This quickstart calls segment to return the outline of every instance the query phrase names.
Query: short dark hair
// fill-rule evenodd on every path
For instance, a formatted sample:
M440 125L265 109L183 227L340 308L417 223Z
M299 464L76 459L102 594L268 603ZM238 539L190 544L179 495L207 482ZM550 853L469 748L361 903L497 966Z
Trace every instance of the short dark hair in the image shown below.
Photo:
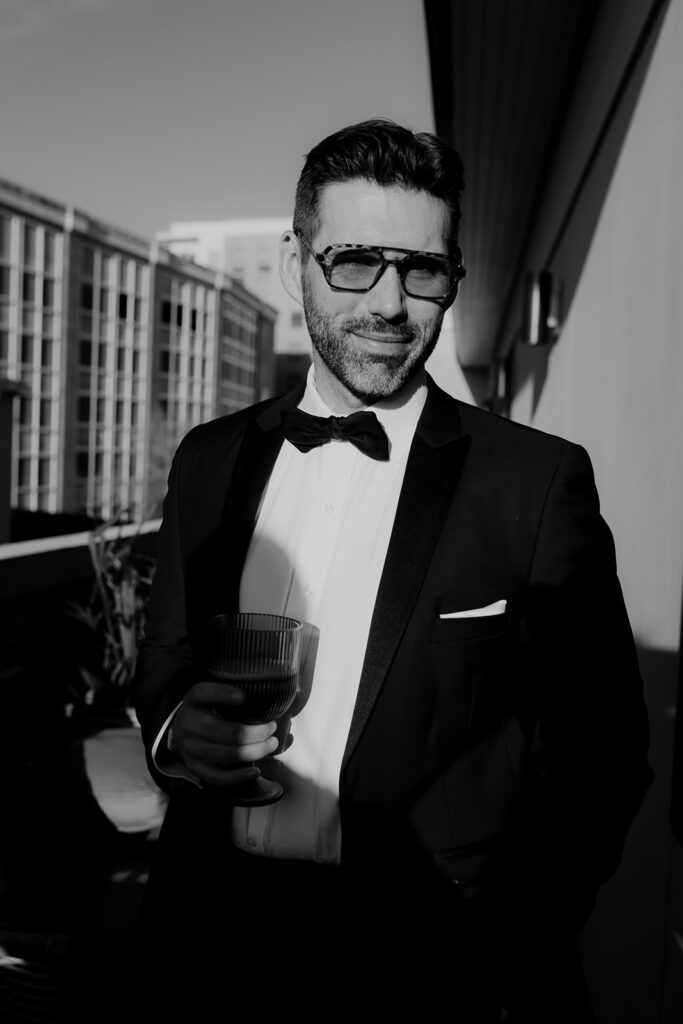
M326 185L357 179L369 180L383 186L400 186L412 191L424 191L445 202L451 214L451 243L454 248L457 241L460 219L460 196L464 186L464 168L458 152L436 136L425 132L416 133L387 119L371 119L344 128L325 138L308 153L296 189L293 228L309 241L319 229L320 194Z

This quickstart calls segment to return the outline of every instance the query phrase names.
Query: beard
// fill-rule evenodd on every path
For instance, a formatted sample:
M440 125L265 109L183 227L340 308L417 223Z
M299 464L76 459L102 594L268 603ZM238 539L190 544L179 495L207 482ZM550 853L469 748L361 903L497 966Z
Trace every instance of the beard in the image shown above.
M337 323L316 303L304 277L303 283L303 305L306 324L314 348L331 373L353 395L367 405L396 394L420 371L436 346L440 332L443 316L429 326L421 327L408 321L396 326L379 317L365 316L351 316ZM367 352L360 347L352 336L359 331L381 332L390 342L393 337L401 340L402 351L398 353Z

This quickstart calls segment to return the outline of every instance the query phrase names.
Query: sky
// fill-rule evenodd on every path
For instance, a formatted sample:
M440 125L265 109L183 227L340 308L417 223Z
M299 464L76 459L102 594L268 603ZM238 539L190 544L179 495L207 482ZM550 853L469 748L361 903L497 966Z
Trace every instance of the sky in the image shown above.
M387 116L416 130L434 130L423 0L0 0L0 177L148 239L174 221L291 215L295 183L307 151L326 135L347 124L375 116Z

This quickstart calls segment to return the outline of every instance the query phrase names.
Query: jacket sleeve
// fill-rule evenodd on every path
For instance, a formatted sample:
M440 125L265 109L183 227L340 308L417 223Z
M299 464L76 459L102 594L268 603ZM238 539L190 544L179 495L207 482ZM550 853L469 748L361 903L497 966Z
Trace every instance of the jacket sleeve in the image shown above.
M187 627L185 580L180 535L180 494L186 445L183 441L176 453L171 466L157 545L157 564L148 606L144 638L139 651L136 672L136 711L140 722L150 770L155 780L162 788L169 789L183 783L158 772L151 757L153 745L167 720L197 678Z
M649 729L636 650L618 579L612 534L601 516L592 468L587 453L577 445L567 445L555 471L539 524L522 617L523 670L537 718L530 764L528 795L514 839L507 889L528 905L543 907L580 927L593 908L598 887L617 870L628 831L653 777L647 758Z

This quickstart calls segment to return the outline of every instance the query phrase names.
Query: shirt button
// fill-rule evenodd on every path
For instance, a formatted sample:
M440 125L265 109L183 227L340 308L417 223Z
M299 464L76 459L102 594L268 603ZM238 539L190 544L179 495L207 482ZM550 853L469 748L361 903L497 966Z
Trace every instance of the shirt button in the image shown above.
M324 511L328 514L330 514L335 512L335 505L329 502L324 504Z
M304 588L304 594L309 595L313 593L313 589L310 585L306 585Z
M256 848L257 844L257 843L256 839L252 836L248 836L247 838L247 842L248 846L252 848Z

